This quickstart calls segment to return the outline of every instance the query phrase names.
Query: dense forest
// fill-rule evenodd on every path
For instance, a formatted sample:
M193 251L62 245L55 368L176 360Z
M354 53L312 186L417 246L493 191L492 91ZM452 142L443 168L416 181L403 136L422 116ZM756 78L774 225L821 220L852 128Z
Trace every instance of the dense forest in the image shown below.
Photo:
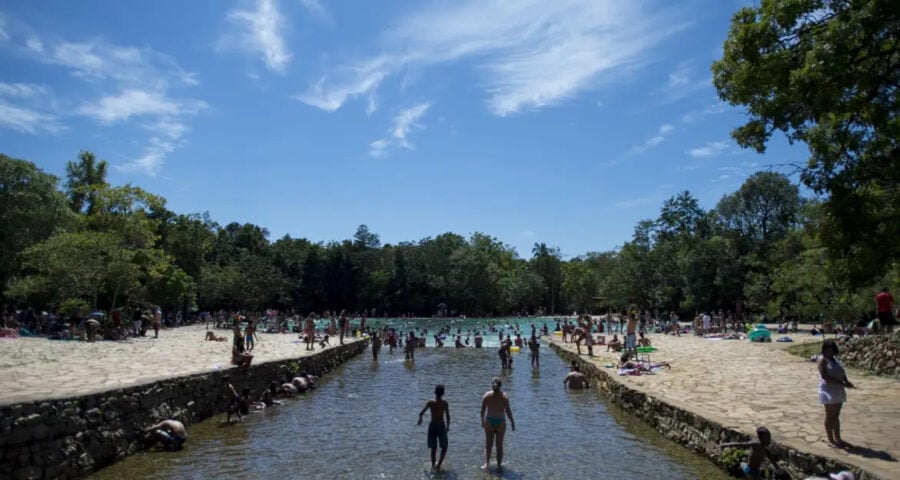
M589 312L624 309L629 306L688 314L706 309L782 315L854 317L870 308L875 290L897 274L896 266L885 269L864 285L841 281L841 274L818 238L823 211L821 202L802 198L787 176L761 171L749 177L739 190L723 197L713 209L705 211L687 190L663 202L658 217L638 222L632 238L615 251L593 252L563 260L558 248L537 242L527 258L491 235L477 232L468 238L452 233L394 245L381 243L379 236L363 224L346 240L325 243L287 236L272 241L266 228L251 224L218 224L206 214L179 214L166 209L166 200L131 185L113 186L106 182L107 163L81 151L77 161L69 162L61 190L58 179L26 161L0 155L0 232L0 282L8 301L64 311L79 307L108 309L126 305L159 305L169 309L201 310L273 308L311 312L340 309L377 314L430 316L436 314L490 315Z

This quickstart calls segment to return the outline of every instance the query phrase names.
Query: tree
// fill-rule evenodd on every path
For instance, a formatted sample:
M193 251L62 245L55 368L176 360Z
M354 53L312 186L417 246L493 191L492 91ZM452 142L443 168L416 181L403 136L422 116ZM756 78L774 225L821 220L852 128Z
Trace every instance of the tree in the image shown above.
M900 13L895 0L763 0L758 7L741 8L733 17L729 35L724 44L722 59L713 64L714 83L721 99L747 108L751 120L731 133L741 146L763 152L773 132L782 131L791 142L806 142L811 154L808 163L802 170L801 180L816 192L829 195L823 206L827 214L821 239L856 286L882 274L900 259L900 152L900 102L897 95L900 82Z
M372 249L380 247L380 239L378 235L369 231L368 225L360 224L354 236L354 243L357 247L365 249L367 248Z
M95 155L88 151L81 151L78 156L79 162L68 161L66 168L66 191L68 195L71 208L76 212L85 211L89 214L93 213L95 198L95 193L97 189L107 186L106 178L108 165L105 160L97 161Z
M556 313L556 301L560 291L560 287L562 283L562 273L559 247L548 247L544 242L540 243L535 243L532 250L532 263L534 271L543 278L545 287L545 300L543 304L547 309L550 314Z
M0 153L0 236L0 293L4 290L10 279L18 273L21 267L18 256L23 250L75 225L76 217L67 206L65 196L57 190L58 181L56 177L45 173L30 162L12 158Z
M786 236L793 226L800 209L800 199L798 189L782 174L771 172L757 172L749 177L735 193L722 198L715 209L718 220L725 229L734 231L743 239L761 249Z

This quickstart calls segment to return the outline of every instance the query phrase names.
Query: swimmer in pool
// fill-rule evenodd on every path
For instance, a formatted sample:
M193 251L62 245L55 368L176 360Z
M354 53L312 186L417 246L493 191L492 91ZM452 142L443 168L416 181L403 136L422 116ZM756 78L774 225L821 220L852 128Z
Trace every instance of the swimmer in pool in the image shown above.
M169 419L147 428L143 430L144 435L145 447L150 448L157 444L161 444L167 449L171 451L175 451L180 449L187 439L187 433L182 423L176 420Z
M509 418L511 429L515 432L515 422L510 408L508 396L501 389L502 383L500 379L495 377L492 381L492 389L484 394L481 409L481 419L485 434L485 461L482 469L487 470L493 445L496 441L497 461L498 468L502 468L503 450L503 441L506 430L506 417Z

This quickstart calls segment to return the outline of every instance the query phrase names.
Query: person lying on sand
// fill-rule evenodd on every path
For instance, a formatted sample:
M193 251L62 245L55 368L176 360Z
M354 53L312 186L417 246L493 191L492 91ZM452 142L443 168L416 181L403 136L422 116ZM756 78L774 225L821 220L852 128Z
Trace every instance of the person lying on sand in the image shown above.
M206 334L205 340L208 341L213 341L222 342L227 341L226 337L222 336L216 336L216 334L212 331L207 331Z

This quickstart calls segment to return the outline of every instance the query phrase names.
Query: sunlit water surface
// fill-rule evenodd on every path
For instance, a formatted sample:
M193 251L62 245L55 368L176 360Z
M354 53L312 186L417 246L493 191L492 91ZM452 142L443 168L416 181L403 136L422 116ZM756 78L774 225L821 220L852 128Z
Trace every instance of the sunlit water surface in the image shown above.
M315 391L259 414L251 415L241 423L225 424L223 415L190 427L188 444L181 452L142 452L93 475L91 479L168 479L257 478L362 479L406 478L479 479L483 478L538 479L575 478L718 479L727 477L709 462L671 442L605 400L596 390L565 393L561 380L568 371L562 360L546 348L542 348L540 371L530 368L528 354L515 354L514 368L503 372L495 349L456 348L420 348L413 363L404 361L402 353L383 350L377 364L368 351L323 378ZM503 471L481 472L483 436L479 421L480 401L493 376L501 377L517 422L517 431L507 433ZM431 473L426 438L428 415L423 426L416 426L417 414L431 396L436 383L444 383L452 417L448 453L443 472Z

